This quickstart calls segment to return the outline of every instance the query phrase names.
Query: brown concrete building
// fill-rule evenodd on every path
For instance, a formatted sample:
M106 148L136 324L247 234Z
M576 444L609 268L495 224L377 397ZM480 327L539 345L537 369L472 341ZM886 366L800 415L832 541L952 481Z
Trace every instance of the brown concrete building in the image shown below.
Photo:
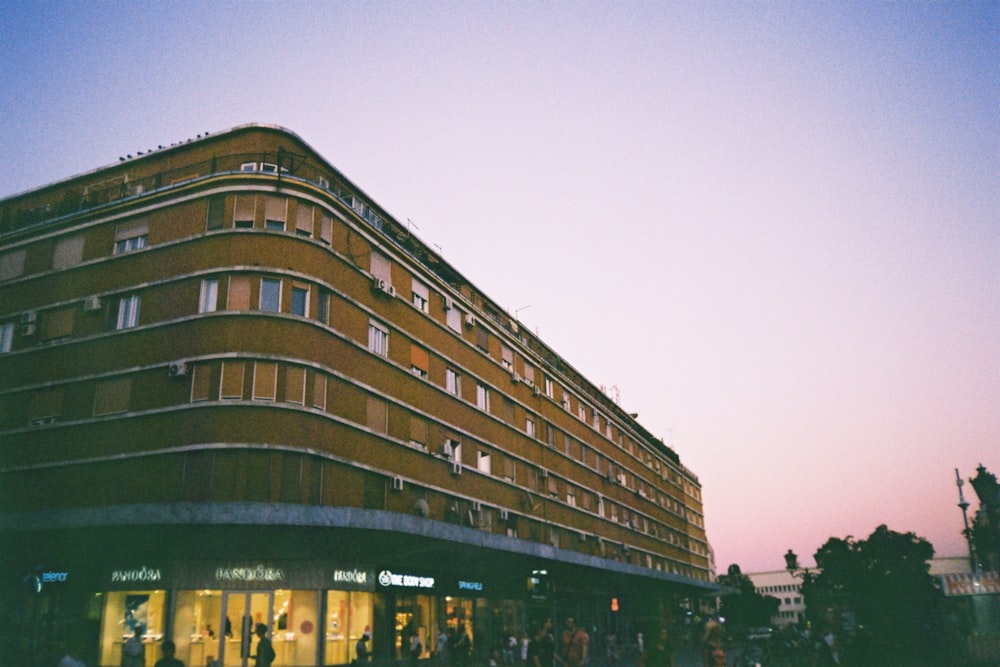
M425 659L439 649L439 633L465 625L478 656L537 617L573 615L601 638L609 631L628 636L677 613L685 600L713 590L699 481L671 450L411 233L297 136L281 128L253 124L173 145L0 201L0 597L4 642L31 664L46 646L76 641L89 665L119 665L124 637L140 626L151 665L169 637L186 665L246 665L256 651L252 625L266 623L281 667L349 663L365 630L376 661L404 656L411 632L419 634Z

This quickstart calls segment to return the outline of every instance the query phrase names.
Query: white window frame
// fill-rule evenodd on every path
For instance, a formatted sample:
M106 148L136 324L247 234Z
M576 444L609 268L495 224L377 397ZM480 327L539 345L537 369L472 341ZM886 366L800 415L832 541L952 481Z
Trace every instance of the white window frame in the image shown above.
M457 371L451 368L446 368L446 377L445 388L447 392L456 396L461 396L461 374Z
M309 317L310 295L310 288L307 286L301 286L293 283L292 288L292 297L290 305L291 313L303 317ZM295 297L297 292L304 292L304 300L302 312L298 313L295 312Z
M528 436L532 438L536 438L536 425L534 419L527 417L525 421L525 431Z
M479 449L477 457L477 470L486 474L492 474L491 459L491 455L489 451Z
M138 325L141 302L141 298L137 293L119 298L118 310L115 329L120 330L132 328Z
M260 292L258 300L258 310L266 312L281 312L282 290L282 280L273 278L261 278L260 287ZM277 283L277 308L265 308L265 285L271 286ZM268 296L274 296L269 293Z
M489 388L485 385L481 383L477 383L477 407L480 409L488 412L490 408L490 395Z
M415 279L412 282L412 303L417 309L425 313L429 313L429 288Z
M388 357L389 351L389 331L387 326L375 320L370 320L368 331L368 349L375 354L384 357Z
M211 278L201 280L201 288L199 298L199 313L215 312L218 308L218 298L219 278Z
M114 255L123 254L141 249L146 247L148 242L148 232L116 241L114 251Z
M13 338L14 326L14 322L7 322L9 323L0 324L0 353L7 353L11 351Z

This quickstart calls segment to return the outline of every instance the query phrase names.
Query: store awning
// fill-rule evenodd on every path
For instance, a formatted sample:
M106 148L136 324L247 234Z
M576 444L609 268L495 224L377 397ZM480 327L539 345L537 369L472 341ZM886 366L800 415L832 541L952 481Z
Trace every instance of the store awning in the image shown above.
M1000 572L980 572L975 574L969 573L945 574L941 576L944 594L948 596L961 596L995 594L1000 594Z

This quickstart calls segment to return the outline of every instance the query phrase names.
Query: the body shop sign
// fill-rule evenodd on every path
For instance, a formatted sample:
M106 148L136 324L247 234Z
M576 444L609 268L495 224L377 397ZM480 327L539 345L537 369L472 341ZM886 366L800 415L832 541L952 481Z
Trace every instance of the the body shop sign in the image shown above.
M378 582L380 586L387 588L400 588L429 590L435 588L435 579L432 577L410 574L393 572L389 570L381 570L378 575Z

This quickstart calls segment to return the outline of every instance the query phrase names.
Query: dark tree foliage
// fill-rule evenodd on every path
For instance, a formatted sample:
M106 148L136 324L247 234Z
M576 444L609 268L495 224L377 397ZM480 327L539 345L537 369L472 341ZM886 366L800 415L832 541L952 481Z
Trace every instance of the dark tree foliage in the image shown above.
M751 627L770 625L770 619L777 613L780 602L777 598L763 596L758 593L751 579L742 573L738 565L731 565L726 575L718 576L718 583L737 592L726 595L722 598L720 613L726 620L726 625L729 631L739 636L744 634Z
M814 555L820 572L804 580L803 589L812 624L822 631L830 627L846 641L855 633L854 649L863 664L895 665L910 664L933 655L936 618L940 608L941 594L929 572L929 564L934 552L931 544L913 533L896 533L882 524L865 540L831 538ZM857 623L845 623L852 617Z

